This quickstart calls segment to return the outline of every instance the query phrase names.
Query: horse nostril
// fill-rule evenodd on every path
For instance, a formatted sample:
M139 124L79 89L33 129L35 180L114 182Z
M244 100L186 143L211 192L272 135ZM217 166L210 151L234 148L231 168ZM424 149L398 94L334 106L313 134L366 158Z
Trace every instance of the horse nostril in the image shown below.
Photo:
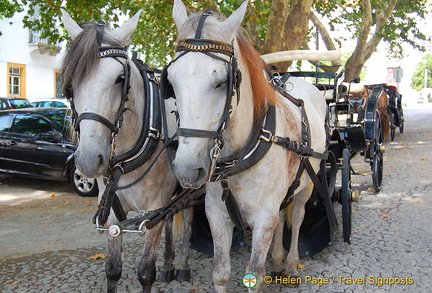
M206 179L207 175L207 170L204 168L203 167L195 169L197 170L197 174L196 179L198 181L204 181Z
M202 186L205 182L207 178L207 169L205 166L201 166L193 165L195 166L177 164L176 160L174 160L173 163L174 172L179 180L182 186L189 188L198 188Z
M98 157L99 161L98 159L99 166L104 166L104 156L102 155L98 155Z

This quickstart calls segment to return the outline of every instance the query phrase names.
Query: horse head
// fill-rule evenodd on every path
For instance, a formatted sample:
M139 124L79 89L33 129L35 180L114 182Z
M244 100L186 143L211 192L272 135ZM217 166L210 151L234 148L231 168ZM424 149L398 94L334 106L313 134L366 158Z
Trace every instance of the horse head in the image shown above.
M189 17L185 5L179 0L175 0L173 10L173 17L178 29L178 37L175 58L166 69L166 80L172 85L177 103L180 125L177 133L179 137L179 145L173 165L175 174L185 188L198 188L209 179L211 172L212 158L217 159L218 154L223 145L224 130L227 126L229 117L237 104L236 94L236 84L239 85L238 66L234 51L234 43L237 36L237 31L244 17L247 5L247 0L231 16L224 20L213 13L194 14Z
M108 166L111 158L115 152L120 152L122 147L128 147L125 131L120 131L121 124L128 124L128 133L139 133L140 126L140 111L143 101L134 98L138 87L142 89L142 79L134 76L139 75L134 66L130 66L128 54L126 49L130 42L131 37L137 25L141 10L119 28L112 30L106 27L104 23L89 23L77 24L66 11L62 10L63 24L73 40L63 61L63 80L67 94L72 103L78 135L78 147L74 157L77 168L87 177L94 178L104 173ZM122 136L122 146L116 146L114 139Z

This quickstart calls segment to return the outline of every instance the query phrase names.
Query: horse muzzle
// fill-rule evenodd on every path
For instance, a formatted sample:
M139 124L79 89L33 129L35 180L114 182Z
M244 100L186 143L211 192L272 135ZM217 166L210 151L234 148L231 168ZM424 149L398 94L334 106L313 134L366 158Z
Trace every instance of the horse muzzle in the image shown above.
M78 169L85 177L90 178L96 178L100 176L104 173L107 168L108 164L107 155L98 152L86 150L85 152L81 152L79 147L75 153L75 164Z
M208 177L208 169L206 165L202 164L180 164L177 159L173 161L173 165L174 173L179 181L182 187L184 188L199 189L206 181Z

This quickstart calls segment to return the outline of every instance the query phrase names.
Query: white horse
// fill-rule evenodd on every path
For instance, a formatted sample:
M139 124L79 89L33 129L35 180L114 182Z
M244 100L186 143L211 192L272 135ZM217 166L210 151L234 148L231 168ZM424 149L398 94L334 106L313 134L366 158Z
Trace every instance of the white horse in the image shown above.
M230 274L230 248L233 226L249 227L253 230L251 258L246 271L257 276L256 285L249 291L260 291L264 283L266 256L274 234L275 236L275 249L272 255L274 271L283 271L282 227L284 223L280 206L286 199L287 192L294 181L298 181L291 213L292 234L291 249L287 257L286 274L297 277L299 260L297 247L299 230L304 214L304 206L312 192L313 184L308 172L304 172L295 180L300 163L307 160L316 174L326 151L326 132L325 127L326 103L322 95L312 84L294 77L288 78L287 87L292 97L303 100L304 105L298 100L289 101L274 89L268 79L263 61L239 30L249 1L245 1L227 20L208 12L194 14L189 17L185 6L181 0L174 0L173 15L178 32L175 58L166 69L162 87L172 86L176 98L180 123L177 133L179 137L179 146L173 163L176 176L184 187L197 188L206 183L207 188L205 206L214 242L214 260L213 279L217 292L225 292ZM313 157L299 151L308 143ZM307 113L308 126L301 127ZM268 113L274 105L275 118ZM270 148L262 155L257 149ZM275 119L275 127L271 128L271 120Z
M103 186L114 188L125 215L131 211L152 211L165 206L169 201L176 187L177 181L171 170L160 134L161 130L152 128L160 113L152 107L152 103L160 105L160 100L155 100L159 91L153 72L140 70L135 63L131 61L126 50L138 22L141 11L120 27L113 30L107 29L104 24L89 23L78 25L66 11L62 10L64 26L73 40L63 63L64 84L67 86L77 120L75 125L78 129L78 147L75 154L77 167L87 178L97 178L100 187L99 204L102 208L98 213L97 224L107 227L118 223L121 217L111 211L108 216L111 205L103 205L105 195ZM164 220L146 232L142 258L138 265L138 276L144 292L150 292L156 276L156 254ZM107 251L108 255L106 264L107 292L116 292L122 269L121 253L122 235L114 237L105 231L107 239ZM166 226L166 262L163 269L168 274L167 281L172 279L174 271L172 263L174 255L172 244L171 221ZM179 269L188 269L188 260L189 250L187 246L190 235L186 235ZM106 175L117 171L120 177L118 182ZM167 114L169 125L175 125L175 117ZM145 84L142 74L151 80ZM154 145L153 151L148 152L149 145ZM173 109L167 109L168 114Z

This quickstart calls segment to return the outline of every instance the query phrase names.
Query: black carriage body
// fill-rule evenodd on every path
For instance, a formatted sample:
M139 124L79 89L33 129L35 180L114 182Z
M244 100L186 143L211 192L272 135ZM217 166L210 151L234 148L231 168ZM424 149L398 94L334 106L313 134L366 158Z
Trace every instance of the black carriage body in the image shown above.
M381 188L382 170L382 154L381 149L382 137L380 120L378 110L378 100L386 85L382 84L368 86L370 93L366 100L359 100L353 101L348 98L348 92L351 85L343 85L344 73L340 67L336 72L290 72L291 76L310 78L314 79L315 85L325 96L328 107L328 150L331 155L327 161L323 163L319 175L321 183L326 186L326 192L321 192L315 189L305 208L305 218L300 229L299 244L299 252L300 256L314 255L333 243L333 230L338 229L334 217L333 205L329 205L329 201L334 203L339 202L342 206L343 237L345 242L350 243L351 231L351 202L353 198L352 194L351 179L352 168L349 160L357 154L363 155L366 162L370 163L373 173L372 177L376 191ZM287 225L284 229L284 248L289 250L291 232ZM336 172L341 172L341 186L335 186ZM340 119L338 115L345 115L345 119ZM355 107L356 103L361 107Z

